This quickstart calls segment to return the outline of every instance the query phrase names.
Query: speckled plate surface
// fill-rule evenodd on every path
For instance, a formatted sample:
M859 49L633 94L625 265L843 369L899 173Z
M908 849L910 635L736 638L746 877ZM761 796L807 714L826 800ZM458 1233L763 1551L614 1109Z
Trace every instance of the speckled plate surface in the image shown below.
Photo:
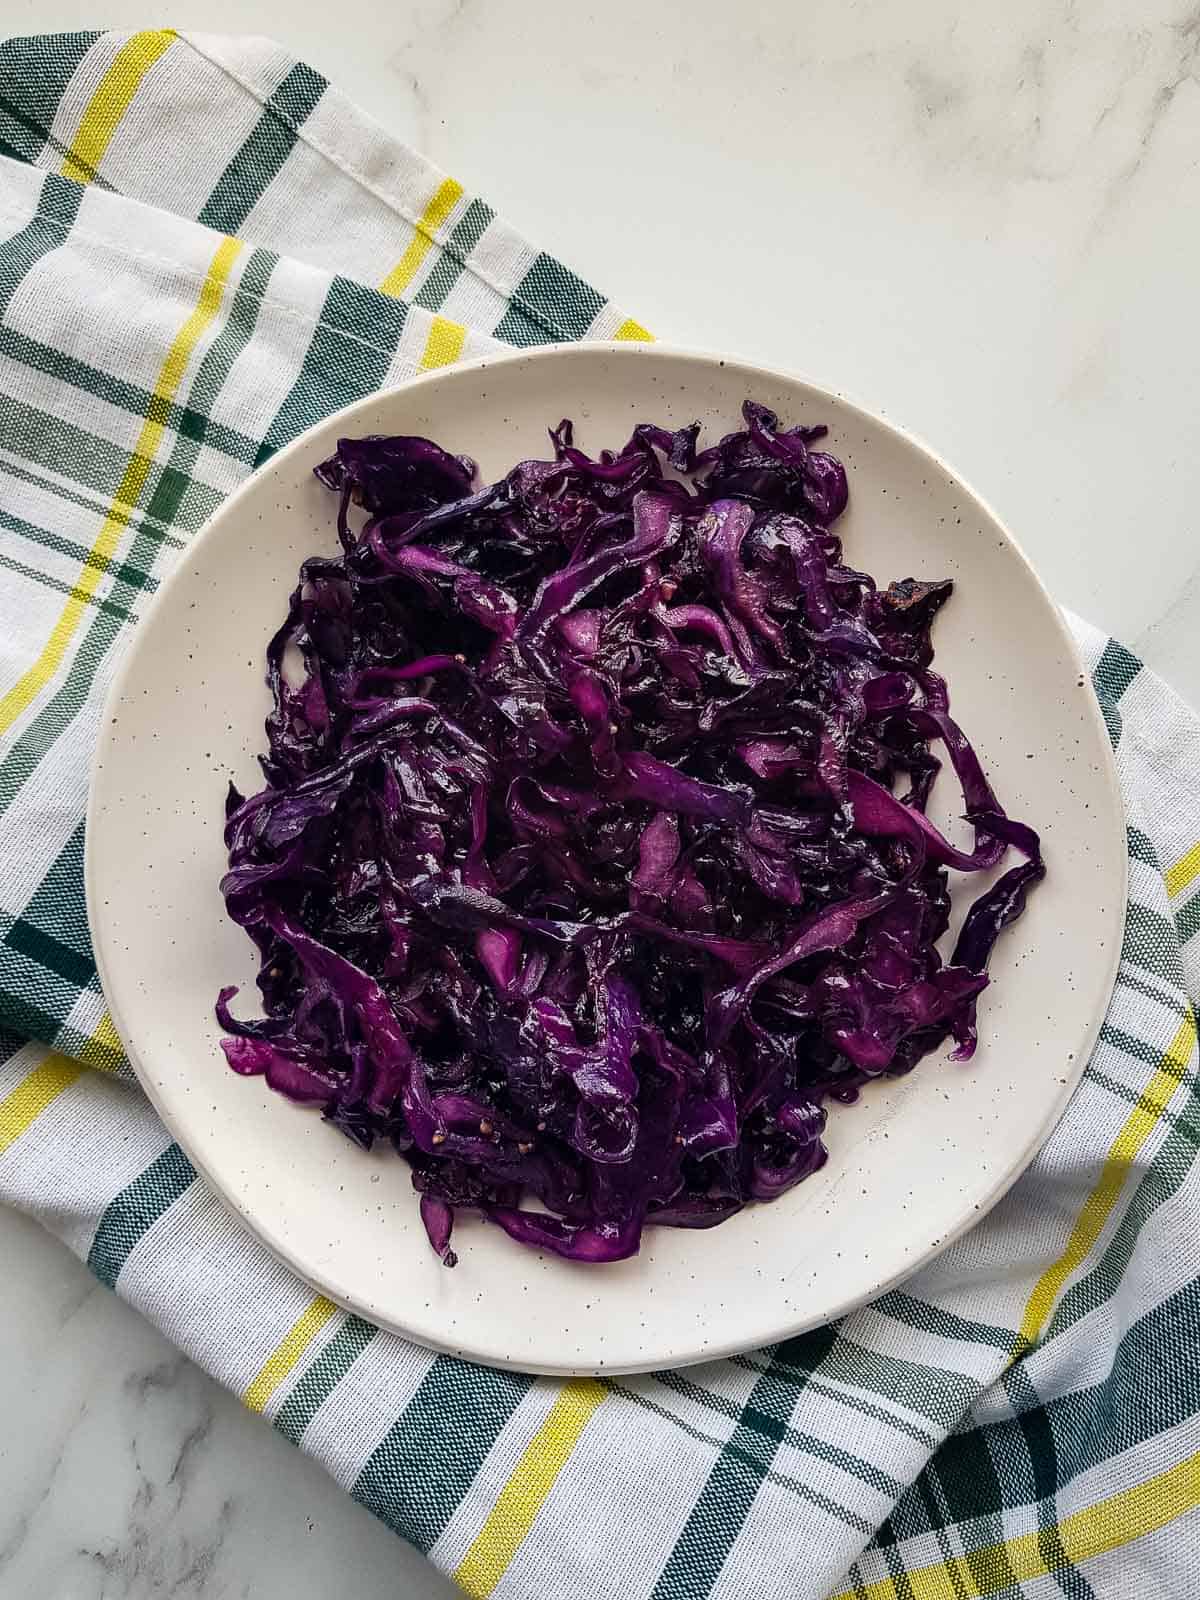
M1002 1196L1054 1124L1083 1066L1105 1010L1119 948L1125 889L1123 820L1107 736L1061 617L1005 529L947 467L901 431L834 395L776 373L656 346L574 344L448 370L354 405L279 453L230 499L188 550L136 633L104 718L88 823L87 899L103 984L115 1021L148 1094L202 1174L285 1261L338 1302L417 1341L488 1363L556 1373L667 1368L767 1343L838 1316L910 1273ZM211 1009L223 983L254 984L253 948L222 912L222 805L227 779L255 789L267 702L261 661L304 556L337 550L333 500L310 475L341 433L419 432L475 457L488 477L546 449L545 427L570 414L586 449L621 443L639 419L679 425L699 416L708 435L733 429L748 392L794 421L826 422L851 478L851 509L839 525L851 563L881 578L953 576L958 592L936 625L937 665L949 677L955 714L971 735L1006 806L1042 831L1049 873L1019 925L1001 940L980 1010L980 1049L967 1067L930 1057L909 1078L872 1085L853 1108L831 1108L826 1169L774 1204L750 1208L714 1231L650 1230L638 1259L591 1269L530 1252L475 1219L459 1220L457 1270L445 1271L426 1246L406 1164L383 1150L364 1155L319 1117L226 1070ZM940 783L931 813L963 837L946 815L958 795Z

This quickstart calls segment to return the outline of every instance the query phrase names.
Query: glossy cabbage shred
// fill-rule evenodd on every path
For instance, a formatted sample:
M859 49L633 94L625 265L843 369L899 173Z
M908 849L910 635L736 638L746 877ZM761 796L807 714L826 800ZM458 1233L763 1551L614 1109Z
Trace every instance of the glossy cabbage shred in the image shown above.
M772 1201L824 1164L826 1111L881 1074L903 1074L946 1040L970 1057L991 948L1043 871L1036 833L1005 815L932 667L931 626L952 584L904 579L885 588L847 564L833 527L848 501L844 467L817 446L823 427L784 427L766 406L746 401L743 429L699 450L699 427L638 426L624 447L589 457L566 420L550 433L554 452L482 487L473 463L421 437L346 438L315 473L330 492L343 554L309 559L266 656L272 698L261 790L227 797L225 900L260 953L261 1020L236 1020L224 989L217 1008L230 1067L313 1106L361 1147L386 1140L409 1162L430 1244L449 1265L455 1211L475 1210L522 1243L590 1263L633 1255L647 1224L708 1228L752 1201ZM925 815L941 764L951 767L975 842L955 847ZM947 961L936 948L949 923L949 873L989 873Z

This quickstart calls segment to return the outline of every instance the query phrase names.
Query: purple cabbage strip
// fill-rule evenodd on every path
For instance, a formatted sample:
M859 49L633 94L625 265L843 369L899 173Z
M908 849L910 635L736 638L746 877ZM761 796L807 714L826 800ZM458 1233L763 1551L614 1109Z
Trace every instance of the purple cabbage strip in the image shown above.
M646 1224L702 1229L785 1192L825 1163L825 1117L875 1076L903 1073L949 1039L959 1060L972 1054L990 952L1044 871L1036 833L1004 814L932 668L931 627L952 586L906 579L885 589L845 564L833 524L847 503L846 474L814 428L784 428L768 408L747 400L743 429L699 450L699 428L637 427L623 448L589 458L566 421L550 433L555 452L482 487L472 462L418 437L344 439L316 476L334 492L342 557L309 559L268 652L265 787L226 802L226 908L258 948L262 1018L239 1022L223 989L216 1008L230 1067L323 1114L361 1147L385 1139L409 1162L430 1246L448 1266L456 1210L474 1210L522 1243L586 1263L634 1255ZM1021 857L974 900L947 964L936 947L949 922L949 874L994 870L1010 847ZM925 813L943 758L961 789L974 849L954 847Z

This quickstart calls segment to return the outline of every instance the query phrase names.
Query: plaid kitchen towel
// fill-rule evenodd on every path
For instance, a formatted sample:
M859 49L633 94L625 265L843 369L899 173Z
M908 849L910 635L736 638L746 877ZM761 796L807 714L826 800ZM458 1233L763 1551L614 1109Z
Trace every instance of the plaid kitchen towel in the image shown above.
M963 1600L972 1596L1181 1597L1200 1592L1200 1125L1194 1009L1200 973L1200 723L1131 655L1081 625L1077 635L1112 733L1127 807L1131 898L1119 979L1101 1039L1061 1125L1007 1200L915 1279L842 1322L737 1360L634 1379L549 1381L480 1369L415 1347L339 1310L288 1274L206 1190L132 1082L95 977L81 882L84 794L98 713L123 641L174 559L226 494L279 445L344 402L428 368L505 344L648 334L557 261L530 246L462 185L395 143L305 66L267 42L159 32L72 34L8 41L0 60L0 1197L39 1218L185 1350L475 1596L760 1600Z

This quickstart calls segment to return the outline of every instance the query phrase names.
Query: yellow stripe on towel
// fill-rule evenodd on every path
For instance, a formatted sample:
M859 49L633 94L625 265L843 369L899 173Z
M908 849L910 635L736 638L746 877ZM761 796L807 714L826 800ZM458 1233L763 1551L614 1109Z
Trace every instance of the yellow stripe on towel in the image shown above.
M565 1383L541 1427L527 1446L480 1531L453 1576L454 1580L473 1600L484 1600L492 1594L528 1533L589 1420L609 1391L594 1379L574 1379Z
M336 1305L319 1294L310 1303L263 1365L242 1396L243 1404L253 1412L261 1413L280 1384L297 1364L318 1334L337 1310Z
M81 1063L58 1053L52 1053L0 1102L0 1155L25 1132L58 1095L75 1082L86 1069Z
M1068 1276L1083 1262L1098 1238L1122 1190L1130 1168L1177 1087L1196 1042L1196 1022L1190 1009L1156 1072L1112 1144L1097 1183L1086 1200L1062 1255L1045 1270L1032 1292L1024 1312L1018 1336L1017 1356L1032 1348L1050 1316L1059 1293Z
M95 177L110 142L148 71L178 37L173 29L139 32L129 39L117 54L88 103L61 168L62 175L77 182L88 183Z
M397 264L379 285L380 291L395 296L400 295L413 279L435 241L435 235L464 193L462 185L448 177L442 182L415 224L415 235Z
M235 258L242 247L238 240L227 238L222 240L211 262L196 305L176 335L161 368L146 417L106 517L66 603L38 657L0 701L0 733L6 731L50 681L63 660L80 621L115 552L121 534L135 510L150 473L169 411L195 346L218 312Z

